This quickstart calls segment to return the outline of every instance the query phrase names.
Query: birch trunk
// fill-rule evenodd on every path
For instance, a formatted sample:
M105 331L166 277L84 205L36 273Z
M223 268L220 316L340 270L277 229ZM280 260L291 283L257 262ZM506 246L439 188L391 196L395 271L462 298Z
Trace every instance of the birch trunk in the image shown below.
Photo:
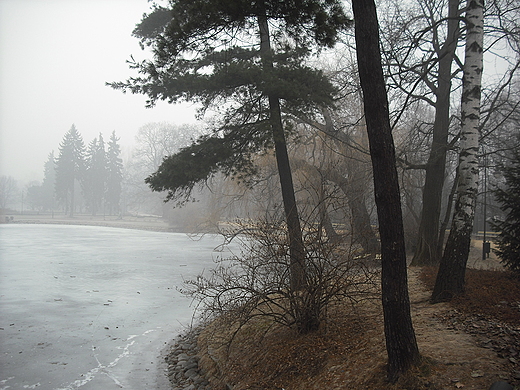
M478 160L481 82L483 67L483 22L484 0L469 0L467 4L466 15L467 28L461 109L461 142L459 158L459 180L457 188L457 199L450 232L440 265L432 297L433 302L449 301L453 296L464 292L465 273L470 247L478 188Z

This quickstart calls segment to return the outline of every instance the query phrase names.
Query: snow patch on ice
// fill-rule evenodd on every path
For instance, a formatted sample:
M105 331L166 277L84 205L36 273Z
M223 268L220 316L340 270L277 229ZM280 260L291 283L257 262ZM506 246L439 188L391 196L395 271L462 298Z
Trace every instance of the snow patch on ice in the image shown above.
M4 385L9 381L13 379L15 379L14 375L13 377L9 377L6 379L0 380L0 385ZM12 387L8 385L6 386L4 386L0 388L0 390L6 390Z
M37 383L33 385L24 385L23 388L26 389L36 389L34 388L38 387L42 385L39 383Z

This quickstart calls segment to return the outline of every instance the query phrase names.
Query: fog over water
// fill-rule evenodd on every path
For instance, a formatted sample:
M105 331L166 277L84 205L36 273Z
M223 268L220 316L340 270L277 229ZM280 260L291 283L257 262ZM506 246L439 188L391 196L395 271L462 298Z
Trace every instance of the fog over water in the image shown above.
M14 390L28 388L55 389L163 389L165 385L160 355L166 344L191 322L193 310L190 300L177 291L184 279L191 279L205 269L211 268L218 257L228 257L230 252L214 250L222 241L220 237L208 235L196 240L184 234L166 233L88 226L0 224L0 388Z
M194 109L191 105L174 106L163 103L152 109L145 109L146 96L125 94L105 86L105 82L121 81L135 74L125 64L132 54L136 60L147 58L148 54L140 49L137 39L131 36L132 31L151 4L146 0L0 0L0 175L11 176L22 182L42 179L44 163L52 149L56 152L64 134L75 124L86 144L101 132L106 140L115 129L124 149L131 145L139 127L147 123L165 121L179 124L194 121Z

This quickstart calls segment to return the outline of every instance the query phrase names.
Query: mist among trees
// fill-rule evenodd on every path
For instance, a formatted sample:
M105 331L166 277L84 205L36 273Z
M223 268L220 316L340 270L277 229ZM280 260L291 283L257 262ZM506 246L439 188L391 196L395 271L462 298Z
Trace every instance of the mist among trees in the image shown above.
M199 124L145 123L139 128L133 149L123 164L118 136L113 132L107 140L101 133L86 144L74 124L45 163L43 183L27 187L25 202L34 210L72 215L79 212L94 215L154 215L163 217L174 230L222 233L229 239L241 236L250 244L248 255L232 258L238 274L219 268L210 276L193 280L188 293L204 302L207 308L243 325L268 307L272 318L302 334L315 332L324 324L328 305L337 298L362 296L366 289L343 282L354 275L371 275L365 280L373 284L375 272L380 278L388 357L388 380L395 381L421 360L410 315L407 281L407 257L414 266L440 266L431 302L448 301L463 294L471 240L480 232L498 229L499 254L510 269L517 270L517 224L520 81L520 10L512 1L500 0L493 2L448 0L380 1L352 1L352 9L341 1L178 1L152 7L132 32L152 59L129 62L137 76L108 84L117 90L145 95L151 108L160 99L174 103L188 101L199 105ZM7 209L17 193L15 179L2 177L0 183L0 208Z
M106 144L102 134L92 140L86 147L81 134L74 124L70 129L65 133L59 146L57 156L54 151L50 152L43 168L43 179L41 184L30 184L25 191L26 212L63 213L72 218L76 212L87 213L93 215L103 214L110 215L121 215L121 199L123 179L123 166L119 141L114 131Z

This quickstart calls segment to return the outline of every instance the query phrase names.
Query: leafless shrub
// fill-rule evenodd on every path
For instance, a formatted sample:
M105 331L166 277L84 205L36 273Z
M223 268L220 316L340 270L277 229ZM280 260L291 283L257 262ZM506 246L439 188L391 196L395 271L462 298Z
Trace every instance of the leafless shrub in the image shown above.
M327 309L335 302L342 301L355 302L375 296L375 270L371 268L364 258L356 257L351 246L339 243L335 240L326 241L326 237L310 229L305 229L306 263L304 288L294 291L291 287L289 271L290 267L289 245L283 223L254 222L240 222L224 233L228 240L240 240L241 254L217 261L217 266L206 275L200 275L194 280L186 281L182 292L198 301L203 320L210 320L218 317L238 330L252 319L260 317L269 318L271 324L279 324L294 328L300 333L306 333L317 330L326 317Z

